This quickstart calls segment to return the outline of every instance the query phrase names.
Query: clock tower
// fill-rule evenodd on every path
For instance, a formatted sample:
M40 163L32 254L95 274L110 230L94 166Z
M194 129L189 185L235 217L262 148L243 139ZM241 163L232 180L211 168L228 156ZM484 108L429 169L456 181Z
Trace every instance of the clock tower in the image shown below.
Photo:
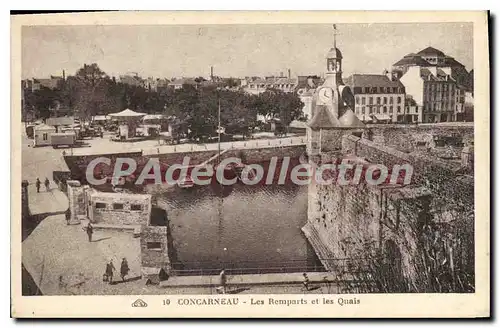
M356 116L352 110L354 107L354 97L349 87L344 85L342 78L342 61L343 57L341 52L336 46L336 38L337 32L336 25L334 25L334 47L329 50L326 56L326 69L325 80L323 84L317 88L312 100L312 117L308 124L308 139L307 148L309 155L318 155L324 152L335 151L340 150L342 137L346 132L345 130L359 129L365 126Z

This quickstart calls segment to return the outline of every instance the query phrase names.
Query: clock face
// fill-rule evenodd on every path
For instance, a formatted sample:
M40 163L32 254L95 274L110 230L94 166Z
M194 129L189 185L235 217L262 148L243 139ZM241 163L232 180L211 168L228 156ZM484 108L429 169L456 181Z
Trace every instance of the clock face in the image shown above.
M332 101L332 97L333 93L331 88L322 88L321 90L320 88L318 95L319 95L318 99L319 98L320 103L324 104L328 103Z

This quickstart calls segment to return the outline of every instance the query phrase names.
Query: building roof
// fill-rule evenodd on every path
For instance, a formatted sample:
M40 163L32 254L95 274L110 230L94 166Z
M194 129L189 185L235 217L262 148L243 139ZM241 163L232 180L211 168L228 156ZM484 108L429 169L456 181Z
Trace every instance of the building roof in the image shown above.
M393 81L389 79L386 75L378 74L354 74L344 80L346 84L352 87L398 87L402 88L405 86L399 81Z
M337 48L331 48L327 54L326 58L338 58L343 59L341 51Z
M431 81L443 81L454 80L451 75L447 74L447 73L440 69L436 69L436 74L434 74L427 68L420 68L420 75L424 80Z
M40 125L35 125L34 129L35 131L44 130L51 130L55 131L56 129L55 127L45 124L38 124Z
M327 128L337 128L342 126L339 121L330 111L325 105L320 105L315 108L317 109L314 115L311 120L307 123L309 127L314 129Z
M196 81L192 78L179 78L174 80L167 84L170 85L182 85L186 84L195 85L196 83Z
M365 124L360 121L359 119L351 109L347 109L343 116L339 119L339 121L343 127L357 128L361 128L365 127Z
M305 90L314 89L316 88L323 83L322 79L318 76L298 76L297 79L297 89L307 89Z
M260 78L253 81L249 82L249 84L265 84L266 86L270 85L281 84L293 84L293 85L297 84L297 79L293 78L281 77L269 77L264 79Z
M428 47L418 52L417 54L423 56L433 56L433 55L442 57L446 55L441 51L435 48L431 47Z
M45 79L33 79L33 83L36 83L40 85L41 86L51 89L55 89L59 87L61 82L63 81L63 77L51 76L51 78Z
M452 57L448 56L447 55L443 64L439 64L438 66L465 66L459 62Z
M430 64L420 56L412 53L405 55L402 59L397 62L392 65L394 66L429 66Z

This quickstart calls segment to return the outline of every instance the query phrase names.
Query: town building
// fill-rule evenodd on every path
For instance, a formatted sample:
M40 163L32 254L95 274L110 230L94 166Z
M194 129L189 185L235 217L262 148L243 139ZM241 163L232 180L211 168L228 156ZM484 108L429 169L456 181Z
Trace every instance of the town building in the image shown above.
M137 72L132 74L120 75L119 80L121 83L133 86L142 87L146 87L146 80L145 80L139 76L138 76Z
M405 121L405 87L400 81L393 79L389 76L382 74L354 74L347 78L345 82L353 91L355 102L354 112L359 119L367 123L386 123L391 122L393 123Z
M190 85L196 88L197 87L197 83L194 78L187 78L181 77L183 78L177 78L173 79L168 83L168 87L173 89L176 90L182 89L184 85Z
M56 133L56 127L45 124L39 124L34 127L34 138L33 145L34 147L51 145L51 135L55 133Z
M243 90L248 93L257 95L262 93L270 89L275 89L280 90L284 92L295 92L297 87L298 83L297 79L291 77L291 72L289 69L287 78L281 72L280 76L269 76L262 78L251 78L247 80L242 83Z
M39 90L43 88L47 88L53 90L61 89L64 83L65 79L65 73L63 70L63 76L52 76L52 75L48 78L35 78L22 80L22 89L28 91L35 92L33 91Z
M393 65L391 74L400 80L405 87L410 109L422 110L422 121L431 123L436 122L445 122L461 120L465 117L465 92L473 92L473 74L467 72L464 65L455 60L454 58L446 55L441 51L432 47L428 47L415 54L412 53L405 56Z
M156 92L167 88L170 81L167 79L148 77L145 82L145 86L148 90Z
M297 79L298 83L296 89L297 94L304 105L302 109L302 114L308 121L312 116L312 101L314 93L317 87L323 83L323 80L318 76L298 76Z

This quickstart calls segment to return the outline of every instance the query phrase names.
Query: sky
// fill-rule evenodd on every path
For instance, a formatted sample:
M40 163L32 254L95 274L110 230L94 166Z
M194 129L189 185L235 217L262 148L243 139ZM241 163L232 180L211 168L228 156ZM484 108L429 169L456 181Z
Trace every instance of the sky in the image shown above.
M97 63L110 77L135 72L144 77L167 78L185 76L210 76L210 66L214 66L214 75L227 77L262 76L277 75L290 69L292 76L322 74L326 69L325 55L333 45L333 25L318 24L296 25L155 25L99 26L91 25L69 26L25 26L22 30L22 78L44 78L53 75L62 75L62 70L66 70L66 75L73 75L84 64ZM380 74L408 53L417 52L429 46L435 47L465 65L468 71L473 68L473 23L397 23L393 24L337 24L337 46L343 54L343 77L356 73Z

